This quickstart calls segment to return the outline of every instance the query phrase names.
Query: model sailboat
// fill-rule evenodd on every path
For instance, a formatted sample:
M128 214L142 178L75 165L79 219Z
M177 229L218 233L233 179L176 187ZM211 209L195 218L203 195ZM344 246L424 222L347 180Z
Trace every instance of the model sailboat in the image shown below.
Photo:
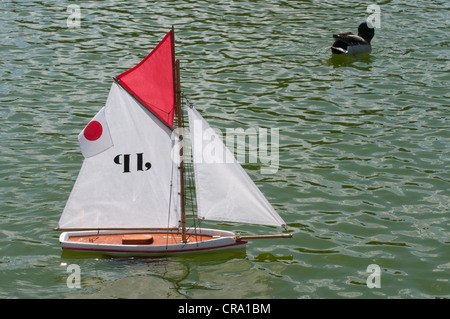
M182 118L179 64L175 57L174 32L173 28L147 57L133 68L115 77L106 104L89 123L79 135L80 148L85 158L79 174L56 229L63 231L59 239L63 250L98 252L110 254L148 255L192 252L244 247L247 239L266 236L240 236L228 231L186 227ZM197 218L202 219L271 225L286 228L285 222L272 207L220 139L214 134L206 121L195 108L189 106L187 110L191 136L197 207ZM205 159L204 148L215 149ZM291 237L289 233L266 237ZM177 128L172 124L177 113Z

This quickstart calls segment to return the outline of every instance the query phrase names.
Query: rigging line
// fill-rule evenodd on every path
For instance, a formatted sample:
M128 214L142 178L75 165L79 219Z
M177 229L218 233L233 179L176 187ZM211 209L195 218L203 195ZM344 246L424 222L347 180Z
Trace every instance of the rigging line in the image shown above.
M184 200L185 204L188 198L186 190L191 189L192 185L191 186L189 175L190 177L191 173L189 170L189 166L191 165L187 165L186 161L184 161L184 171L185 177L188 177L185 184ZM184 109L184 93L182 90L180 93L181 113ZM186 126L184 120L182 123L183 136L185 136L185 130ZM194 233L196 236L196 228L194 228ZM187 239L191 237L193 235L191 234L187 237ZM185 157L186 153L187 152L183 151ZM192 227L189 227L189 231L190 229ZM184 117L182 118L186 118L188 117ZM188 199L191 200L191 198Z
M185 177L190 175L190 173L188 167L190 165L186 165L185 157L186 151L185 153L186 145L184 145L183 156L184 156L183 160L184 164L184 168L183 172ZM189 182L189 180L185 180L183 197L184 195L184 203L186 203L187 198L187 194L186 189L191 188L191 186ZM184 104L183 99L184 93L185 92L182 91L178 92L180 95L180 102L181 104L180 107L182 113L184 109ZM185 123L183 120L181 124L183 133L183 138L185 135ZM191 234L190 233L186 239L188 239L193 235ZM194 234L196 234L196 229L194 229ZM187 117L183 117L181 118L185 118ZM190 231L190 226L189 229Z
M192 164L190 165L189 166L189 171L188 182L190 186L189 188L189 192L191 207L193 221L195 230L197 230L197 221L195 207L196 207L195 202L196 204L196 198L194 192L195 183L194 185L193 175L194 173Z
M194 192L195 185L193 176L195 173L194 174L193 163L191 159L191 164L186 166L186 172L188 177L189 193L190 203L192 214L194 233L193 235L195 235L197 242L197 229L199 225L197 225L196 211L195 209L196 205L194 201L196 202L196 198ZM188 107L193 108L186 97L184 97L183 91L182 93L182 104L183 102L183 97L186 101L186 103ZM183 129L185 124L186 123L183 123ZM191 155L192 157L192 152ZM185 196L187 195L186 193Z
M169 231L171 210L172 199L173 185L173 177L174 165L172 165L170 183L169 201L169 205L168 210L169 208L168 214L167 225L166 244L166 250L168 246ZM172 158L171 160L173 160Z
M191 208L193 224L194 232L195 233L190 235L194 235L196 238L197 240L197 225L195 211L195 207L194 203L195 197L193 193L193 181L192 177L193 171L190 165L189 165L187 170L190 170L186 172L188 176L188 180L187 182L189 190L189 199Z

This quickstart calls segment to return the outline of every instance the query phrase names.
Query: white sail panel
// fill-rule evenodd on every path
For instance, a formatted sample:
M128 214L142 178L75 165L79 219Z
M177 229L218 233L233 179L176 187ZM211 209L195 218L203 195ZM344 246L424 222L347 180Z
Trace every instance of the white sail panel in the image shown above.
M202 219L228 221L268 225L285 227L285 223L250 178L245 171L204 119L193 107L188 109L195 177L198 212L198 217Z
M173 143L170 130L145 108L139 104L122 88L114 82L105 105L104 112L113 144L110 148L96 155L85 159L75 184L58 225L59 229L122 228L154 228L177 227L179 220L179 201L177 175L177 168L171 157Z

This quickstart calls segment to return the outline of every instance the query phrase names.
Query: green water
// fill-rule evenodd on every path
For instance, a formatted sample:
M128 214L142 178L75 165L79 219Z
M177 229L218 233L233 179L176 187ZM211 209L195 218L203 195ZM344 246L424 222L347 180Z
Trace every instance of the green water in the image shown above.
M79 2L81 17L79 28L68 27L68 1L34 2L5 0L0 2L0 96L1 124L0 298L450 298L449 226L450 148L448 1L380 1L380 27L376 31L371 55L345 59L330 59L331 35L342 30L356 31L357 25L369 16L366 10L371 1L179 1L161 2L127 1ZM252 240L245 251L153 259L109 258L62 254L55 228L82 163L77 141L77 134L105 103L112 79L141 60L172 27L176 28L177 56L181 62L182 89L212 126L219 128L278 128L280 144L278 171L274 174L260 174L260 163L244 164L246 170L287 223L294 239ZM222 223L215 227L253 234L279 232L271 227ZM69 288L67 267L72 264L80 266L81 288ZM379 288L369 288L367 267L373 263L380 267Z

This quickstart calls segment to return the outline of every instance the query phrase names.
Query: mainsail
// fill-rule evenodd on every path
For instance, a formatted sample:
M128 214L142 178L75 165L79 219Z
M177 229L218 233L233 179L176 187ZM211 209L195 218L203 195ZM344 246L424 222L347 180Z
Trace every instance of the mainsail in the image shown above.
M259 224L285 227L285 223L250 178L228 149L201 115L193 107L188 109L195 177L198 218L203 219Z
M180 219L176 161L172 159L172 148L174 144L171 130L140 104L122 88L117 84L113 82L104 110L111 137L114 145L106 150L96 155L85 159L78 177L59 222L58 228L65 229L140 228L158 228L177 227Z
M136 66L116 77L109 94L106 104L79 135L80 147L85 158L78 177L59 222L58 229L169 228L178 226L180 215L180 204L177 161L178 152L174 151L174 142L172 129L175 103L174 56L174 42L172 29L152 52Z

